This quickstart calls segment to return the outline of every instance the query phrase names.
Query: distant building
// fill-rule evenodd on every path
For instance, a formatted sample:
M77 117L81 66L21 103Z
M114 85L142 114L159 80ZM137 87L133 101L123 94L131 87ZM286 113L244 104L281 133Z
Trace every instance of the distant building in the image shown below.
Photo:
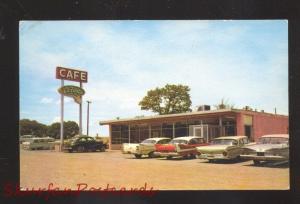
M204 110L192 112L176 114L160 115L143 117L139 117L128 119L118 119L114 120L100 121L100 125L109 125L110 149L120 149L122 143L138 143L145 139L153 137L166 137L173 138L183 136L194 135L203 137L205 140L210 141L214 138L219 136L242 135L248 136L251 141L255 141L263 135L267 134L288 133L288 116L269 113L263 111L259 112L248 109L232 109L210 110L206 107Z

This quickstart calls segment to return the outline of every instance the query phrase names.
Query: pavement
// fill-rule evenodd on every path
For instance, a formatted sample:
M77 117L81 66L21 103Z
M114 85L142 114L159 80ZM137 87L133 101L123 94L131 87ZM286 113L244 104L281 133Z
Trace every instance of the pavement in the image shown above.
M136 159L133 155L127 154L123 154L117 150L108 150L104 152L74 153L70 153L56 152L52 150L20 150L20 186L23 188L35 189L42 188L49 188L49 184L53 188L77 190L79 188L83 190L96 189L113 188L117 189L124 188L128 189L144 187L148 189L153 188L153 190L285 190L289 189L289 164L274 165L266 163L260 166L254 166L252 161L223 161L215 163L209 163L205 160L197 159L190 159L186 160L178 158L167 160L163 158L146 158Z

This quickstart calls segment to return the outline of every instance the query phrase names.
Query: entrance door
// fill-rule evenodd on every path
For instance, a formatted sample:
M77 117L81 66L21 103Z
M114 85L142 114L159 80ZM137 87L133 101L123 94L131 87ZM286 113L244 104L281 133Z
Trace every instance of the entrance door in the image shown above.
M209 138L208 137L208 125L196 125L198 126L194 126L193 129L193 136L198 136L204 138L207 142Z
M245 125L244 128L245 132L244 130L245 134L245 136L247 136L249 140L253 139L251 138L251 134L252 126L248 125Z

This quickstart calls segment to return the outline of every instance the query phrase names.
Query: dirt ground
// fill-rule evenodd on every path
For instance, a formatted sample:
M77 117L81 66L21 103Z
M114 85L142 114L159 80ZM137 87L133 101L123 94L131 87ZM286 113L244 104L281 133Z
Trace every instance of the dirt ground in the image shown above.
M288 165L275 166L269 165L258 166L253 166L251 161L227 162L209 163L205 160L195 159L184 160L180 159L167 160L163 158L148 158L136 159L131 155L127 154L123 154L119 151L111 151L91 153L64 153L47 150L34 151L20 150L20 186L26 188L48 188L49 183L53 183L53 188L59 187L60 189L69 188L77 190L79 182L87 184L87 189L91 187L98 188L114 187L119 190L121 187L130 188L139 188L146 185L147 190L152 187L155 190L214 190L218 189L227 190L251 190L256 189L260 190L271 189L289 189L289 169ZM85 187L82 184L81 188Z

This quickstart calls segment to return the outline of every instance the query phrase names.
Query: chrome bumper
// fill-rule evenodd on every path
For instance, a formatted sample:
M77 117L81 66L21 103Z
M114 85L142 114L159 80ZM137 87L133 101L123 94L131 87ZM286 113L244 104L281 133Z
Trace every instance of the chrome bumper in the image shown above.
M207 160L214 159L230 159L228 157L224 157L224 155L222 154L202 154L197 156L199 157L197 158L202 159L209 159Z
M287 158L280 156L274 156L276 155L269 156L265 156L249 155L240 155L241 158L252 160L265 161L279 161L288 160Z

